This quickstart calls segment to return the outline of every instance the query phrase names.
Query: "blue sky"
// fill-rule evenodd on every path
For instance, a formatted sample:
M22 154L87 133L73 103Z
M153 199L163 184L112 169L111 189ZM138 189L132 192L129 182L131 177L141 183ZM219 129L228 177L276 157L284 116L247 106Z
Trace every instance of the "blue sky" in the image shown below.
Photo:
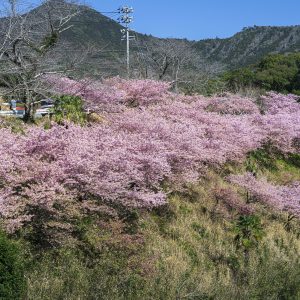
M99 11L111 11L117 9L119 6L127 4L135 8L135 21L132 27L138 32L150 34L160 37L170 37L187 38L193 40L197 40L205 38L228 37L239 31L245 26L262 25L295 25L300 24L300 0L126 0L85 0L86 3Z

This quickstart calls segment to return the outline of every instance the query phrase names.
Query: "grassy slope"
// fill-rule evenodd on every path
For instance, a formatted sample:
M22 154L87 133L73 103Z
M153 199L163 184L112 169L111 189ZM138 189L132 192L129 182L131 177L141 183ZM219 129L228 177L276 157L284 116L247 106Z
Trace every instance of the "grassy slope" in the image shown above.
M161 295L160 299L267 299L300 299L300 289L295 287L300 283L299 263L300 243L295 222L289 232L285 227L285 215L279 216L258 205L257 210L262 222L263 236L256 246L249 249L249 257L245 259L244 249L237 247L234 240L236 235L235 224L238 216L232 211L229 215L221 202L217 204L212 191L217 187L225 187L227 184L219 174L212 173L209 180L204 180L190 190L192 197L173 196L170 201L174 217L169 221L162 222L162 218L153 217L145 232L152 237L149 250L153 255L158 257L159 273L164 284L159 284L154 288ZM283 184L295 180L300 180L300 169L294 165L282 159L273 160L273 165L271 169L258 166L261 173L278 184ZM258 159L254 162L259 165ZM241 171L238 167L235 171Z
M251 156L243 166L228 166L223 168L221 172L211 171L207 179L203 179L196 185L189 187L187 192L170 196L170 207L151 213L142 213L138 218L133 213L125 227L124 222L107 224L83 223L82 246L74 250L67 249L45 255L28 269L29 299L213 299L300 299L300 243L298 225L295 220L288 231L285 226L286 217L257 204L257 213L262 223L261 238L251 247L238 246L235 240L238 216L235 211L228 211L221 202L217 203L213 192L216 188L228 186L223 176L229 172L243 172L249 164L275 183L287 183L294 180L300 180L299 158L292 160L281 158L273 158L264 152L257 152Z

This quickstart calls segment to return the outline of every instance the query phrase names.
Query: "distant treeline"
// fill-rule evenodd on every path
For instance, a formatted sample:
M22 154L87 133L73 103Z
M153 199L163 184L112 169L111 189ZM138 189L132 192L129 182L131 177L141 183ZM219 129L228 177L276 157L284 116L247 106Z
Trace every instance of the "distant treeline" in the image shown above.
M251 66L227 72L221 76L221 80L225 82L226 86L232 91L236 91L242 88L252 87L267 90L271 90L283 93L291 93L300 95L300 53L282 54L271 54L262 59L259 63Z

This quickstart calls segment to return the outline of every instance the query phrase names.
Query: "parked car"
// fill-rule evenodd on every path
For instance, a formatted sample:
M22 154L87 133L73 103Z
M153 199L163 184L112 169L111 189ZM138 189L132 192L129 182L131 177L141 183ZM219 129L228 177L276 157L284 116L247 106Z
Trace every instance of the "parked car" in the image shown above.
M54 100L50 98L48 99L44 99L40 101L41 107L41 108L52 107L54 106L55 100Z
M52 113L51 108L52 107L48 107L44 108L41 108L36 110L36 115L37 117L40 116L50 115Z
M15 113L11 110L6 111L8 110L0 110L0 116L13 116L14 114Z

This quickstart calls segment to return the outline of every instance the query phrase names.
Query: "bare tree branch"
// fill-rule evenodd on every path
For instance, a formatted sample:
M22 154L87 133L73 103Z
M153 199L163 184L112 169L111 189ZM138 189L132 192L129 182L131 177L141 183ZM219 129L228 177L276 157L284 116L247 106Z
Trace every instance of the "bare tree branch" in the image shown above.
M66 73L71 70L69 67L75 68L76 62L82 63L82 60L87 56L86 49L78 48L82 52L77 51L77 59L74 58L74 45L67 44L60 40L61 34L72 27L70 21L82 12L83 7L63 0L52 0L42 1L40 6L32 10L27 9L25 13L20 10L21 6L24 9L25 2L21 0L5 0L5 4L0 14L2 17L0 20L0 82L6 86L7 90L6 95L17 97L24 102L25 110L25 120L30 120L33 116L33 104L37 102L39 98L44 97L47 93L47 88L44 82L43 76L47 74ZM63 62L71 62L68 67Z

